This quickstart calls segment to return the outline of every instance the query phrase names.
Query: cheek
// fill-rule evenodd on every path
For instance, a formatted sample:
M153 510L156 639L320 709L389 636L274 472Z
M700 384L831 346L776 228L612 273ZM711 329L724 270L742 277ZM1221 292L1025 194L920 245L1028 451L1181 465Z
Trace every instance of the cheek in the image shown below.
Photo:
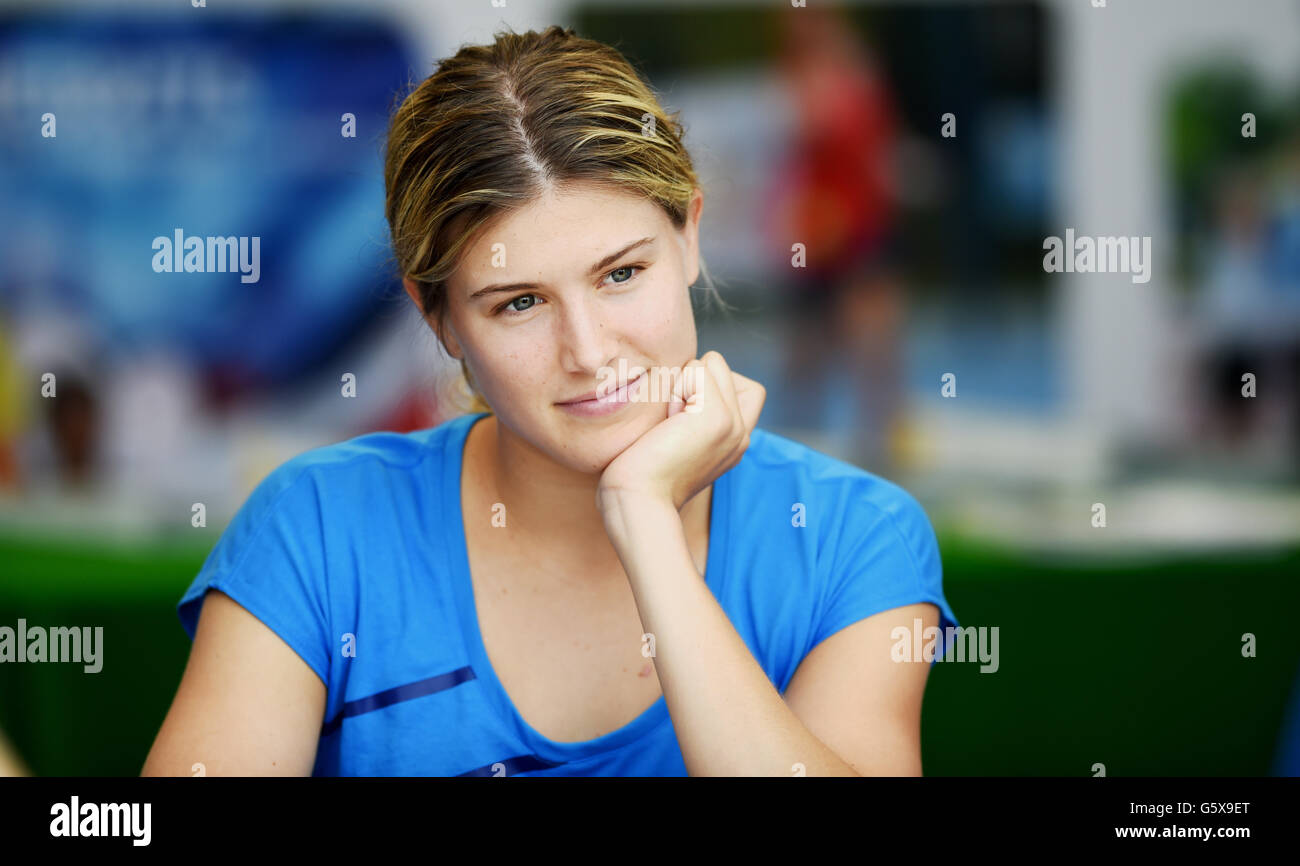
M520 395L536 392L537 387L544 379L545 365L541 362L545 349L540 340L530 338L523 334L487 335L476 346L472 361L477 383L485 393L514 402L520 399Z
M639 295L637 303L630 305L624 323L627 333L639 334L642 338L637 341L649 348L655 347L666 348L690 343L694 332L694 321L687 289L676 280L661 278Z

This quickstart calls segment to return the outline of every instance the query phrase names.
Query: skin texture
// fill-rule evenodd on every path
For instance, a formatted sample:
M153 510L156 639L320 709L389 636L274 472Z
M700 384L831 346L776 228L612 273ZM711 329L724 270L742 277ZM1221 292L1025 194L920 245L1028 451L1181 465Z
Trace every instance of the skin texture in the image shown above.
M717 351L699 358L688 287L699 277L698 232L704 198L695 190L684 229L676 231L660 208L642 198L584 183L552 190L487 227L473 242L448 285L448 308L440 339L452 358L463 359L495 414L483 422L482 442L466 451L466 471L490 501L508 502L511 535L538 562L558 561L568 567L518 574L520 593L590 592L594 597L630 585L640 620L657 637L654 664L691 775L839 775L920 773L919 716L928 664L895 664L888 657L892 627L938 623L938 610L928 603L887 611L845 628L814 648L798 669L784 697L777 693L701 579L701 541L707 536L711 483L742 458L766 395L761 385L732 371ZM204 762L207 775L310 774L325 701L325 685L284 642L232 600L213 590L207 597L182 683L142 775L192 775L194 762ZM632 403L606 418L575 418L556 405L598 389L604 367L689 368L693 374L674 377L675 399ZM533 286L471 300L471 294L489 285L527 283ZM589 273L607 255L647 236L656 239ZM419 306L416 286L407 280L407 292Z
M505 218L481 233L448 285L449 325L443 341L453 358L464 358L476 384L502 422L502 448L512 462L528 462L532 467L584 475L598 471L667 415L664 404L633 403L612 419L577 419L555 409L553 403L578 397L596 388L600 369L625 360L629 366L681 366L695 358L697 336L687 287L698 278L698 227L703 195L697 191L686 230L677 232L661 209L642 198L588 184L550 191L536 203ZM590 264L644 236L656 240L631 252L594 277L587 273ZM468 294L490 284L538 282L543 288L490 295L469 302ZM493 246L501 243L506 266L494 267ZM494 316L495 308L514 301L515 307ZM645 265L641 271L614 269L636 264ZM539 457L559 465L544 468Z

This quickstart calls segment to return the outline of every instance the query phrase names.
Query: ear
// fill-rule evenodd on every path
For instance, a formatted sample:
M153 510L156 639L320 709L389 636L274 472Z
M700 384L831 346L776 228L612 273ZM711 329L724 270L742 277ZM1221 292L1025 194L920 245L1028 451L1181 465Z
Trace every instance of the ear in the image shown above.
M425 314L418 286L411 278L403 278L403 287L414 303L422 316L434 331L439 340L453 358L460 361L463 356L460 345L453 335L450 327L439 329L438 324L433 317Z
M686 266L688 277L687 286L694 286L700 275L698 237L703 200L703 193L701 189L696 187L687 206L687 222L683 229L685 238Z

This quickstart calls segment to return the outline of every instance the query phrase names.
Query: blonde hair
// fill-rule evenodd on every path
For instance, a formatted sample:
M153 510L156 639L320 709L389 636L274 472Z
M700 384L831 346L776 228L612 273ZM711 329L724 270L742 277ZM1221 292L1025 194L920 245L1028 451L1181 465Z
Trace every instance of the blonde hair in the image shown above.
M661 207L677 230L685 228L688 202L698 183L676 113L666 114L652 89L618 50L556 25L539 32L499 32L491 45L468 45L438 64L436 71L405 97L393 115L388 132L384 172L387 216L397 266L402 276L417 284L422 315L433 319L441 340L446 311L446 282L476 234L495 218L536 198L548 187L576 181L601 183L646 197ZM470 411L492 411L474 385L462 358L462 376L474 398ZM702 261L701 266L711 300L726 309Z

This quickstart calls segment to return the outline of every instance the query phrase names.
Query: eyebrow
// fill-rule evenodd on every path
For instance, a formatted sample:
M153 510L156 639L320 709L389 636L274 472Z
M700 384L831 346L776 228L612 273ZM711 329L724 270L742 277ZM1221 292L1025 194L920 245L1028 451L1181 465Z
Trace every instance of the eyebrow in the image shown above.
M650 236L632 242L603 258L589 269L588 276L596 276L606 268L631 251L645 244L655 241L656 237ZM470 294L469 300L472 301L479 297L491 294L533 289L540 288L540 283L526 283L493 284L479 289Z

